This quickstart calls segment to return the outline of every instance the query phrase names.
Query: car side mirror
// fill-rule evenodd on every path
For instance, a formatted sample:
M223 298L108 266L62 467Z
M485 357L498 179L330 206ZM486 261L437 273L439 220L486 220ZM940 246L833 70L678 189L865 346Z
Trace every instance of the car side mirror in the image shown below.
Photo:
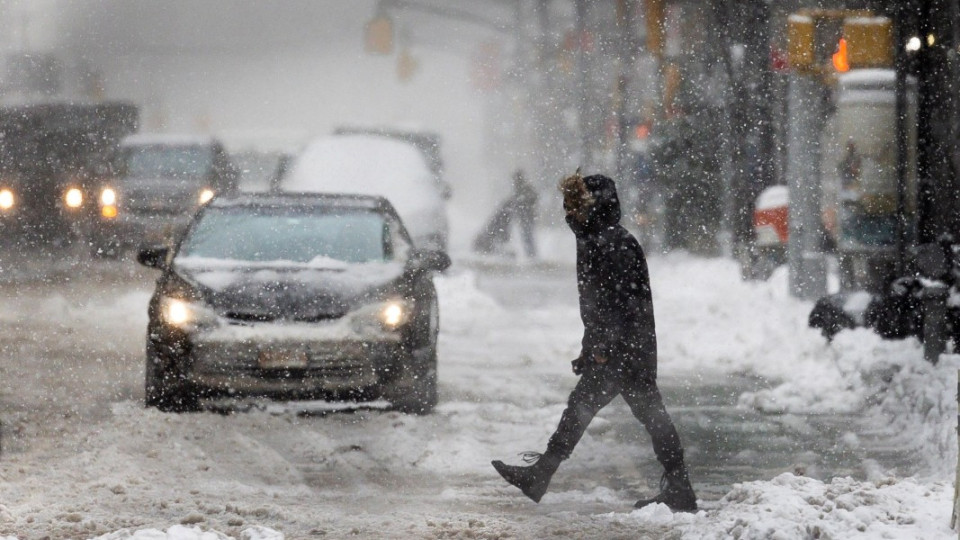
M138 251L136 259L139 264L147 267L158 268L162 268L165 264L166 259L169 252L169 248L165 246L142 246Z
M451 261L448 255L443 251L437 250L415 249L411 253L407 263L408 269L420 271L432 271L441 272L447 269L451 265Z

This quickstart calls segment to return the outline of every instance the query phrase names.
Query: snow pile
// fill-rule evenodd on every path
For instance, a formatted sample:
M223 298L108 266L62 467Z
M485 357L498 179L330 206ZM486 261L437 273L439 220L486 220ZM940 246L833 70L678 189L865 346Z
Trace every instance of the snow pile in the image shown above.
M233 537L214 531L205 531L198 527L191 527L180 525L171 527L165 531L154 529L145 529L137 531L124 530L97 537L95 540L233 540ZM274 530L263 527L253 527L243 530L239 540L284 540L284 535Z
M951 478L956 465L957 371L960 366L960 355L943 355L936 366L924 361L921 343L914 339L885 340L866 328L840 332L831 343L806 325L811 304L788 295L786 268L780 268L768 282L740 282L735 262L724 259L700 260L681 254L651 259L651 271L657 318L661 371L673 376L706 379L721 372L738 372L757 376L771 382L769 388L741 395L740 405L768 413L824 414L841 413L873 416L906 445L915 446L926 465L923 476ZM722 286L691 286L707 277Z
M846 478L836 478L829 483L785 473L768 482L754 482L736 485L719 503L721 508L715 516L698 515L694 523L682 526L684 539L720 540L725 539L812 538L863 539L876 538L911 540L955 537L948 526L952 504L952 487L944 483L926 485L910 480L888 479L876 482L859 482ZM648 519L643 509L630 515L639 519Z
M943 355L936 366L920 361L908 363L897 373L881 395L879 404L870 410L879 409L879 414L889 422L889 429L898 433L905 445L910 444L917 449L917 454L927 463L928 475L932 478L953 478L957 462L958 445L956 424L958 416L957 375L960 368L960 355Z

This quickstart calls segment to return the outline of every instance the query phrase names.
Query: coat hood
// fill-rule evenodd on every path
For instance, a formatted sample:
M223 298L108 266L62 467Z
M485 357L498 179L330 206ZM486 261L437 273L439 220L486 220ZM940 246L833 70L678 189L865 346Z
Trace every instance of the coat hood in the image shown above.
M614 181L605 175L592 175L581 179L590 200L586 210L586 217L582 222L569 214L566 218L567 223L576 235L595 234L618 224L621 218L621 209Z

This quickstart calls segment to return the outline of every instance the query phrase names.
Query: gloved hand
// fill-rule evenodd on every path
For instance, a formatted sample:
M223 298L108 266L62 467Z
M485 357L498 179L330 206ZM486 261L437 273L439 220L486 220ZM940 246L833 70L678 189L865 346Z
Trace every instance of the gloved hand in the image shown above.
M584 361L582 356L581 356L571 362L573 373L576 375L581 375L583 371L584 367Z

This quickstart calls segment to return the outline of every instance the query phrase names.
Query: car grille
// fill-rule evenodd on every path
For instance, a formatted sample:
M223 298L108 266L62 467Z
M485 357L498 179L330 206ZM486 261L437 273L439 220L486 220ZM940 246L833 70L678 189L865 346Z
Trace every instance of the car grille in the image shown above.
M283 320L299 322L317 322L340 319L345 313L320 313L309 315L302 315L290 317L281 317L274 314L253 312L237 312L232 311L224 313L224 317L233 322L241 323L268 322L279 320Z
M133 192L125 200L123 206L126 211L138 215L154 215L167 214L172 215L185 213L195 208L197 203L195 194L171 194L164 196L153 194Z
M360 344L347 344L339 346L329 345L306 347L307 367L292 369L261 369L259 363L260 349L256 346L245 346L238 344L229 346L221 345L200 345L195 348L193 370L198 373L217 374L246 373L261 376L290 377L344 377L353 376L368 370L372 372L374 368L373 354L365 347ZM291 345L290 347L274 346L274 349L303 350L303 346L297 347Z

